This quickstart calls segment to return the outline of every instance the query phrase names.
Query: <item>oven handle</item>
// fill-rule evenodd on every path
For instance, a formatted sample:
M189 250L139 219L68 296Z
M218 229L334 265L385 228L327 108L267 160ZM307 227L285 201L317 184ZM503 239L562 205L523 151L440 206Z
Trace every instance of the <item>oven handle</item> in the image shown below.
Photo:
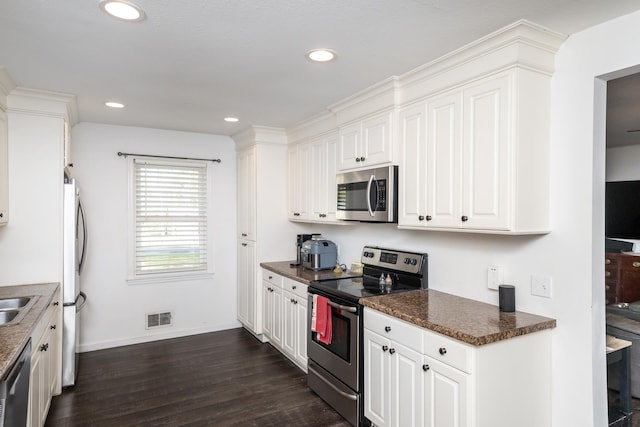
M334 302L330 301L327 301L328 305L335 308L353 313L357 313L357 311L358 311L356 307L347 306L338 304Z
M342 396L348 399L355 401L357 401L358 397L358 395L354 394L350 394L343 391L339 389L333 384L328 380L325 378L317 371L310 366L308 366L308 370L312 371L316 376L316 377L320 379L326 384L329 386L336 392Z

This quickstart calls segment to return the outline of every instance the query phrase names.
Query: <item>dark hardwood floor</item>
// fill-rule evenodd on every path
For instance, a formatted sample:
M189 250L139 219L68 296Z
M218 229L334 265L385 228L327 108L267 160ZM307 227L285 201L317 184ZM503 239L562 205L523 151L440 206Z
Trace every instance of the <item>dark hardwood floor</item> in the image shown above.
M46 423L46 427L65 426L318 426L350 426L347 422L306 386L306 375L270 345L261 343L242 328L91 352L81 354L79 376L75 387L64 390L61 396L54 397Z

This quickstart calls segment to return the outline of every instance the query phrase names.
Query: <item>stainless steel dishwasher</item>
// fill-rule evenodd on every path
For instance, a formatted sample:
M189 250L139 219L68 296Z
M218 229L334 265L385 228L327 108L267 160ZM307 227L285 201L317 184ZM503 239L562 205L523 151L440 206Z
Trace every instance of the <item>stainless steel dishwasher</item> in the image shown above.
M31 340L29 340L22 350L17 360L6 376L0 381L0 427L22 427L27 425L27 418L29 391L30 361L31 359Z

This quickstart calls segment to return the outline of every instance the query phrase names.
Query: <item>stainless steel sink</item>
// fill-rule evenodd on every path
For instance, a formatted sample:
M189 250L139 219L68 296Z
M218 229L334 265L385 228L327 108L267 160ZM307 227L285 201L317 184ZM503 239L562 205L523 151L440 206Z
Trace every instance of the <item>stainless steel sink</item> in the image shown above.
M23 307L28 304L32 297L17 297L15 298L6 298L0 299L0 310L13 309L18 309Z
M10 310L4 310L0 311L0 325L8 324L9 323L17 317L20 312L20 310L12 309L8 309Z
M34 304L39 297L37 296L25 296L23 297L0 298L0 327L19 323Z

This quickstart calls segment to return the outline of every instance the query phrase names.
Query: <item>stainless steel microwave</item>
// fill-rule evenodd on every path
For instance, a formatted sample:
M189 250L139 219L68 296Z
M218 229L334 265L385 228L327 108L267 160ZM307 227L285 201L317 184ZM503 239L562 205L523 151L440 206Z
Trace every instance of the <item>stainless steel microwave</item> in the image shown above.
M341 173L336 175L337 189L337 219L367 222L397 223L397 196L398 166L389 166L385 167Z

